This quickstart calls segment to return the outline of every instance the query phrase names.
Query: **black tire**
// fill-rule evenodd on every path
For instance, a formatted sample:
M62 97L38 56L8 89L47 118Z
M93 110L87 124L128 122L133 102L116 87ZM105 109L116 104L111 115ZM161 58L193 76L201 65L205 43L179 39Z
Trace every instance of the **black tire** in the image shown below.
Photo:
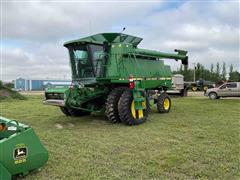
M147 119L150 111L150 107L148 98L146 96L146 103L145 101L146 106L146 110L145 108L142 113L143 113L143 117L139 119L137 116L139 116L139 111L136 115L135 113L135 118L132 112L132 105L134 109L134 106L131 104L135 102L133 102L133 94L131 90L128 89L123 92L119 101L118 112L119 110L119 116L122 122L123 122L128 125L138 125L144 123Z
M191 90L192 88L192 91L197 91L197 86L192 86Z
M188 95L188 89L186 89L188 88L184 89L184 97L187 97Z
M184 89L181 89L180 92L180 96L183 97L184 97Z
M60 109L62 112L63 113L67 116L70 116L71 115L68 110L68 108L64 107L60 107Z
M61 111L66 115L69 116L82 116L89 115L91 112L79 110L80 109L76 109L64 107L60 107Z
M118 106L119 100L124 90L124 88L117 88L115 89L109 93L108 98L107 98L105 107L106 107L105 113L109 121L113 123L121 122L121 120L119 116L118 110Z
M219 99L216 93L215 92L211 92L210 94L209 92L209 99L216 100L214 99Z
M170 111L171 107L171 100L168 94L164 93L163 93L159 95L157 101L157 109L159 113L168 113Z

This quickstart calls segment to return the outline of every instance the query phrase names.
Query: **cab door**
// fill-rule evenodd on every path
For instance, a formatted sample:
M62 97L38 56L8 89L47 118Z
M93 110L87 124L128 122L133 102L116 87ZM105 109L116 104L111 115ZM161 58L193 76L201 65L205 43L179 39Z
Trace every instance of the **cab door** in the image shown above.
M224 85L220 86L217 92L219 97L220 95L221 97L226 96L227 91L228 91L226 87L228 85L226 84L222 84Z
M233 97L238 96L239 90L237 86L237 83L229 83L228 85L227 83L228 95L229 96L235 96Z

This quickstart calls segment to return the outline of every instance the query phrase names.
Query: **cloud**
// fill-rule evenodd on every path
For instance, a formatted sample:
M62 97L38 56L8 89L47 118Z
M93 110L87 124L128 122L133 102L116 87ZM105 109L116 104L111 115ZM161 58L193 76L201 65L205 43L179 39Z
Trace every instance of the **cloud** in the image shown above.
M89 3L79 2L75 3L71 2L51 2L40 2L16 3L4 3L3 20L3 34L5 38L12 38L24 40L30 40L49 41L58 40L59 38L63 38L76 36L77 37L89 34L91 30L94 33L98 33L102 31L111 30L108 26L120 23L118 22L126 23L134 20L139 21L144 14L153 7L153 3L141 3L136 5L136 3L127 3L127 5L123 3Z
M233 64L235 69L240 69L239 62L239 3L222 1L216 2L201 2L187 1L183 3L174 4L170 2L153 2L149 3L145 2L120 2L90 3L82 2L76 3L72 2L68 3L64 2L40 2L12 3L3 3L3 28L3 79L10 80L19 77L43 78L47 77L58 78L66 75L70 78L70 71L68 59L68 52L62 45L64 41L86 36L92 34L102 32L121 31L123 27L127 28L126 33L142 37L144 38L139 47L150 49L171 52L175 49L183 49L189 51L190 66L193 62L199 62L209 67L211 63L216 64L216 62L222 63L225 61L227 65ZM181 65L173 60L166 60L166 63L171 65L174 70Z

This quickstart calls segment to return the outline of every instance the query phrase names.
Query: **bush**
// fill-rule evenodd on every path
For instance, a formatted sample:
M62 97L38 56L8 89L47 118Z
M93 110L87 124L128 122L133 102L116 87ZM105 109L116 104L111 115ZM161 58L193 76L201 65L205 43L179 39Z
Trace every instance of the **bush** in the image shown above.
M0 81L0 100L9 99L15 99L26 100L27 98L21 94L17 92L12 90L11 88L11 84L10 87L3 85L2 81Z
M3 87L3 83L0 79L0 89L4 88Z

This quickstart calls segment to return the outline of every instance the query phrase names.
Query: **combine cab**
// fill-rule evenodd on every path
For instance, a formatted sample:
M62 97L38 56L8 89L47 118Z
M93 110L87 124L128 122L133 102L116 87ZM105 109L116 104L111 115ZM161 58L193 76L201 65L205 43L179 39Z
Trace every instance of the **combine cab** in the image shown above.
M9 180L16 177L21 176L25 176L30 172L38 169L46 163L48 159L48 153L41 143L39 139L36 135L32 128L26 125L20 123L14 120L10 120L0 116L0 180Z
M72 72L72 84L67 91L62 92L61 99L49 98L50 91L45 93L45 97L44 104L59 106L62 112L68 116L81 116L90 114L92 112L104 111L109 120L114 123L119 122L123 122L129 125L135 125L140 124L146 121L149 113L149 100L153 98L159 112L164 113L169 112L171 107L171 101L166 91L171 88L172 82L170 66L164 65L163 58L168 59L181 60L184 65L188 65L188 59L187 52L182 50L175 50L176 53L167 53L145 49L141 49L136 46L143 40L141 38L120 33L103 33L68 42L63 45L69 50L70 63Z

